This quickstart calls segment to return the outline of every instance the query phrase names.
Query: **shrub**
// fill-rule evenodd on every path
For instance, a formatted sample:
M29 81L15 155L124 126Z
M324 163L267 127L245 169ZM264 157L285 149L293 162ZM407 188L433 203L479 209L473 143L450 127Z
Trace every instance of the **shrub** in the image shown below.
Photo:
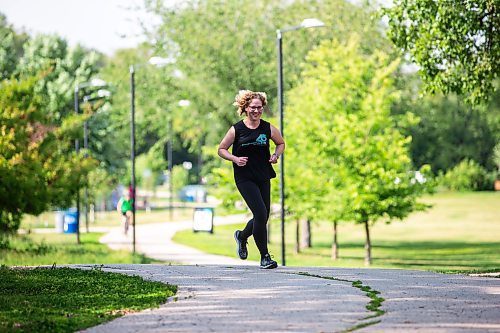
M500 142L498 143L497 143L493 150L493 158L495 165L497 169L496 179L500 179Z
M460 191L469 191L492 190L496 174L488 171L476 162L474 160L464 159L458 164L443 175L441 175L440 180L441 185L451 190Z

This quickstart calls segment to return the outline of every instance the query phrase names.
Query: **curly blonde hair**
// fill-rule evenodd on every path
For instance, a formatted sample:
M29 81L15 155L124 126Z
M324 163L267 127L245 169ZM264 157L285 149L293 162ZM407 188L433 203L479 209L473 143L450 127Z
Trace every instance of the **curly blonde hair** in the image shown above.
M266 93L262 92L255 92L248 90L240 90L238 94L235 97L235 101L233 105L238 107L238 112L240 116L247 113L245 109L246 109L253 99L260 99L264 108L267 104L267 98Z

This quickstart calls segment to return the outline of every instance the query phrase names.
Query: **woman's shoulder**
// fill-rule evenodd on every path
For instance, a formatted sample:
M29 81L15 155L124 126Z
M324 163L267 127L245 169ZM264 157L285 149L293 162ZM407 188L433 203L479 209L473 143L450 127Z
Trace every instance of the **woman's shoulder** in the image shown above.
M244 124L243 120L241 120L236 123L231 126L233 126L235 130L241 130L246 128L245 124Z
M270 129L271 128L271 124L268 122L262 119L261 118L259 127L266 129Z
M238 128L236 127L241 127L243 124L243 119L240 120L232 125L233 127Z

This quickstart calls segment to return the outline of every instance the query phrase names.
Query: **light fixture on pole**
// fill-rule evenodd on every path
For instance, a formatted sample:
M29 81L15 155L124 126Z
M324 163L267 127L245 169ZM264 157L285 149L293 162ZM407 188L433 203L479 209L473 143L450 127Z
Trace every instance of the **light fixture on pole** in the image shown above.
M172 112L170 109L168 113L167 126L167 133L168 137L167 150L168 169L169 175L168 173L169 183L169 218L172 223L173 219L173 136Z
M170 110L169 114L167 126L168 141L167 152L168 167L169 175L169 207L170 221L173 221L173 196L174 198L173 189L173 132L172 117L172 113ZM180 107L187 107L191 104L189 100L179 100L178 105Z
M108 84L105 81L97 78L92 78L90 81L81 83L75 85L74 94L74 110L76 114L79 114L80 103L79 102L79 94L80 90L87 88L95 88L104 87ZM76 223L77 243L80 244L80 233L79 229L80 223L80 189L78 187L76 197ZM75 140L75 150L78 155L79 152L79 140L78 136Z
M155 56L152 56L148 61L149 64L157 67L161 67L170 64L175 63L175 58L167 58Z
M281 29L277 29L277 51L278 56L277 60L278 66L278 102L279 124L282 136L284 137L283 112L283 75L282 52L282 33L305 28L323 27L326 25L321 21L314 18L303 19L300 25L296 26L286 27ZM286 266L285 253L285 199L284 160L284 153L280 159L280 204L281 208L280 212L281 220L281 248L282 266Z
M135 253L136 247L136 233L135 229L136 221L136 182L135 157L136 148L135 125L135 72L137 68L142 67L148 65L146 64L134 64L129 66L130 78L131 109L131 132L130 136L131 146L131 186L132 194L131 192L132 202L132 218L133 240L133 253ZM175 62L175 58L164 58L155 56L148 59L148 64L152 65L157 67L161 67Z
M130 70L131 97L131 139L130 137L131 145L131 181L130 185L132 190L131 196L132 202L132 220L133 242L133 253L135 253L136 238L135 229L135 211L136 206L135 193L136 195L135 187L136 183L135 174L135 116L135 70L134 65L130 65Z
M108 90L104 89L99 89L93 97L92 94L84 96L83 99L84 104L110 97L112 93ZM85 216L85 220L86 232L89 233L89 226L88 219L89 221L88 210L88 186L85 186L84 198ZM86 119L84 122L84 143L85 157L88 157L88 122ZM101 80L103 85L107 84ZM102 85L98 86L101 87Z

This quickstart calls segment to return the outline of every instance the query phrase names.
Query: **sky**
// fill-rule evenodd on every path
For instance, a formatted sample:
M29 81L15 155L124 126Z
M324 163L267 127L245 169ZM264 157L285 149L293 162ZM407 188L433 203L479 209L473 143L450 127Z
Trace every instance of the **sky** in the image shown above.
M154 22L158 20L146 13L143 8L143 0L0 0L0 12L7 16L7 21L18 30L23 29L32 36L41 33L54 33L65 38L72 47L78 43L86 47L96 49L108 55L112 55L116 49L134 47L145 39L141 35L140 21ZM183 0L163 0L167 4L173 4ZM389 0L378 0L386 4L392 2Z
M117 49L130 47L134 47L145 39L141 35L140 21L148 17L143 8L143 0L0 0L0 11L7 17L7 21L17 30L23 29L32 36L41 33L54 33L65 38L72 47L78 43L86 47L94 48L108 55L112 55ZM151 17L147 20L151 21Z

